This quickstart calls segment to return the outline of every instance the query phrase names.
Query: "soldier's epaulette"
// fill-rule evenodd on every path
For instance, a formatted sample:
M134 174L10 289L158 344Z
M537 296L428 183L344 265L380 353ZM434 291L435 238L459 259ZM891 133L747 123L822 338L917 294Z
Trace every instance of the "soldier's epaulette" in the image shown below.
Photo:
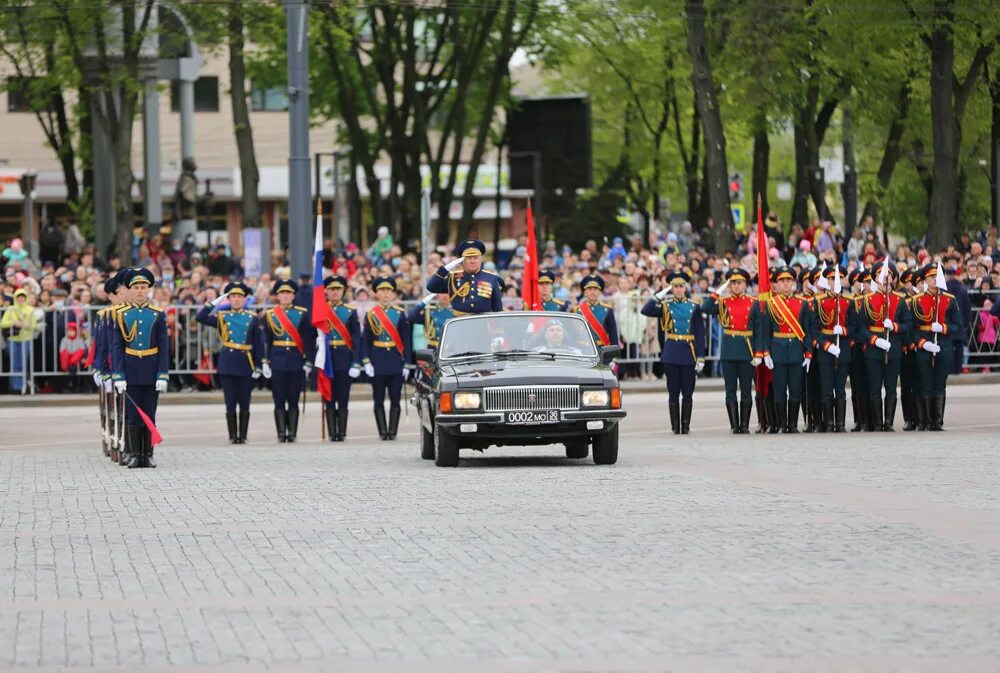
M480 269L480 271L496 276L498 276L499 275L495 272L487 269L482 268L484 269Z
M147 304L146 308L148 308L154 311L163 313L164 309L163 308L149 304Z
M940 293L941 296L950 297L948 298L952 298L956 297L953 294L943 290L941 290Z
M354 303L346 302L342 304L342 305L349 309L353 310L357 309Z
M308 309L304 307L296 305L293 305L292 308L297 309L301 311L306 312L308 311Z
M599 304L604 307L609 309L613 309L614 305L610 302L604 301L599 301Z
M904 293L897 290L892 290L892 294L896 296L905 298L907 295Z
M793 296L798 299L806 301L810 301L812 298L812 296L805 293L794 293Z
M390 307L405 313L405 308L400 304L392 304Z
M557 298L553 298L552 301L558 306L564 306L568 304L568 300L565 300Z

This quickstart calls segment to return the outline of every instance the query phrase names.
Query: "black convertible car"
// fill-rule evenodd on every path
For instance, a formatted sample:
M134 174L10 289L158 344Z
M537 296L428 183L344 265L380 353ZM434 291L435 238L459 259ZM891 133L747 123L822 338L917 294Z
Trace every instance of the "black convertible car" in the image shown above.
M460 449L483 449L489 446L564 444L567 458L585 459L592 445L595 464L615 464L618 452L618 422L625 417L620 386L609 365L620 350L616 347L597 348L585 321L579 315L550 312L486 313L453 318L446 323L437 351L421 350L415 354L420 371L412 403L418 408L421 424L421 456L441 466L457 467Z

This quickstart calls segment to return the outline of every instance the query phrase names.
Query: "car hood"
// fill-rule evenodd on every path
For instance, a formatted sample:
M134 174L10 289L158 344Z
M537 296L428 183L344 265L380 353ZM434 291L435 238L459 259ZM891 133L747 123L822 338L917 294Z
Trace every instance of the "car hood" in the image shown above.
M590 385L603 385L605 381L613 376L607 367L569 359L545 360L529 359L525 358L450 364L442 366L441 371L442 375L456 381L458 388L479 388L489 386L516 385L565 385L569 384Z

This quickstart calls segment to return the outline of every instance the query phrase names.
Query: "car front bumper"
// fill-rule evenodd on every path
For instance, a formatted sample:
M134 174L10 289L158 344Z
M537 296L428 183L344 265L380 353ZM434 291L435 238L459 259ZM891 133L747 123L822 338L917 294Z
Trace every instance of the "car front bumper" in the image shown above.
M505 444L531 444L543 439L551 441L559 438L589 436L606 432L626 416L626 411L619 409L569 410L562 412L560 422L530 425L506 424L504 412L482 412L443 414L437 414L434 419L436 425L441 431L471 439L491 440L490 443ZM601 428L593 427L596 420L601 422Z

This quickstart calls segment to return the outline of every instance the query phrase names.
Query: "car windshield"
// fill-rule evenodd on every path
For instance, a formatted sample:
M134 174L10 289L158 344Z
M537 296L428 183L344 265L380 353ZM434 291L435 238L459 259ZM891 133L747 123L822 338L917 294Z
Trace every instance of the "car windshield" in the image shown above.
M441 339L440 354L443 359L456 359L486 355L532 355L596 357L597 352L592 335L585 321L578 315L552 312L506 312L485 314L450 320L446 325Z

